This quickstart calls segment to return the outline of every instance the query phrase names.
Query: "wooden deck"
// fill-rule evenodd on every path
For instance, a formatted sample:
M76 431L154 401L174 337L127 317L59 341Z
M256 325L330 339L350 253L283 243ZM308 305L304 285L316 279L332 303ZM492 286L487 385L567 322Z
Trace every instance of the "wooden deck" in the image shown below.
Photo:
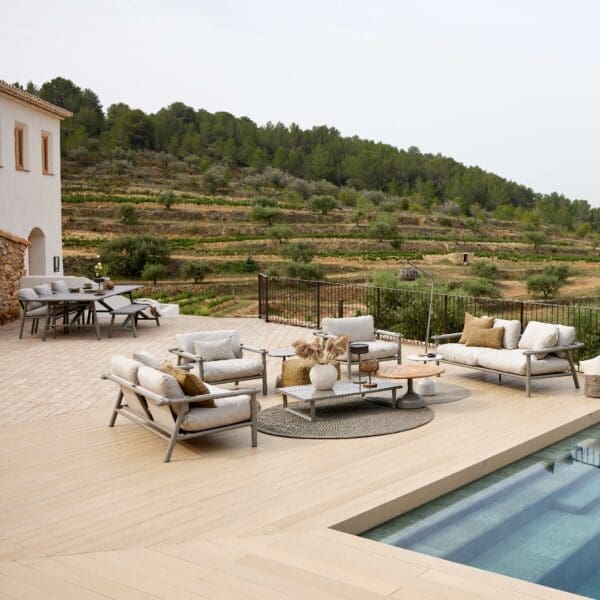
M124 420L111 430L107 424L115 390L112 383L99 380L112 354L128 354L143 348L164 355L176 332L234 327L241 330L243 341L272 348L286 346L297 337L311 337L307 330L248 319L179 318L163 320L160 328L142 322L137 340L123 331L97 342L90 330L42 342L39 336L18 341L16 323L0 328L0 447L2 451L0 509L0 598L41 600L132 599L330 599L567 598L568 594L370 541L339 531L358 531L600 420L600 403L575 391L569 378L535 383L533 397L526 398L519 381L497 386L493 377L449 367L444 377L473 390L470 399L434 406L435 420L422 428L394 435L354 440L293 440L259 434L259 448L251 449L249 430L226 432L176 447L171 464L162 464L165 442ZM271 387L280 362L270 359ZM262 405L279 402L272 394Z

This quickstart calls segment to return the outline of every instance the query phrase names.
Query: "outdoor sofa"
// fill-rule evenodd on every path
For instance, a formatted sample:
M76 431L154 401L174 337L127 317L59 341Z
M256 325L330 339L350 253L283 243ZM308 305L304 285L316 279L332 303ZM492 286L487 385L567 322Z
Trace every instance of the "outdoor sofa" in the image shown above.
M185 441L212 433L250 426L252 447L257 447L257 416L260 406L257 401L257 388L230 390L204 383L209 393L192 396L186 396L177 380L171 375L157 369L158 361L148 353L135 353L137 360L122 356L113 356L110 361L111 372L101 377L118 384L119 390L108 427L114 426L117 416L121 415L168 441L164 462L169 462L175 443ZM208 403L215 405L208 407Z
M377 359L378 361L395 360L397 364L401 364L402 340L402 334L375 328L373 316L369 315L355 317L333 318L326 318L322 319L320 330L316 330L313 334L325 339L331 337L348 336L351 343L364 343L368 345L368 352L361 355L361 360ZM347 354L336 360L347 363L347 376L351 379L351 372L352 364L359 362L358 354L352 354L349 347Z
M583 348L584 344L575 341L576 332L574 327L533 321L529 322L521 335L521 322L517 320L505 320L495 318L492 328L504 328L501 348L480 347L458 342L465 332L431 336L437 344L437 353L444 358L440 362L497 374L500 382L503 374L524 379L526 384L526 396L531 396L531 380L561 377L572 377L576 389L580 387L574 364L573 355L574 351Z

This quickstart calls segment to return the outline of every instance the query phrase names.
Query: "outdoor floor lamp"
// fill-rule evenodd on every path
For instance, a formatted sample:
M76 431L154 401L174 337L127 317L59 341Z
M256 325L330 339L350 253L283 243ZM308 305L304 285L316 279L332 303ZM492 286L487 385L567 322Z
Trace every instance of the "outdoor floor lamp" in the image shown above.
M425 344L425 354L427 354L429 349L429 345L431 329L431 324L433 308L434 291L435 287L436 280L434 276L428 273L419 267L409 260L407 262L415 269L423 275L431 280L431 285L429 305L427 324Z

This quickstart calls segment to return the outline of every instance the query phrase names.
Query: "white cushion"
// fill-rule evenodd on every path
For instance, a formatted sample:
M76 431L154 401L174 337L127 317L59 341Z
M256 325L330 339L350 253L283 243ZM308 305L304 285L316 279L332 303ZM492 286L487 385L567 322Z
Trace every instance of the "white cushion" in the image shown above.
M556 326L558 330L558 346L567 346L572 345L575 341L576 333L576 329L572 326L568 326L557 324ZM561 358L566 358L566 352L560 351L555 354Z
M585 376L586 375L600 375L600 356L587 360L581 361L580 360L579 364Z
M477 347L470 347L463 344L455 343L448 343L446 344L442 344L437 347L437 352L446 360L472 366L478 366L478 357L482 349Z
M236 358L241 358L242 354L240 343L239 331L234 330L219 330L215 331L201 331L179 334L175 336L177 347L181 350L194 355L193 342L199 340L213 340L226 337L231 337L233 353ZM183 358L181 362L193 362L188 359Z
M214 400L216 407L211 409L192 407L182 420L181 429L188 431L201 431L218 427L237 423L249 420L251 416L250 396L246 395L235 396L235 397L219 399ZM210 393L218 393L226 390L212 386L208 386Z
M374 325L374 321L372 315L364 315L366 316L339 318L324 318L322 321L322 328L323 332L337 336L349 336L351 342L363 342L375 340Z
M478 358L479 366L519 375L526 375L526 358L522 350L518 349L508 350L510 349L479 349ZM536 375L558 373L569 370L569 365L568 361L549 354L544 360L531 360L531 374Z
M41 297L50 296L53 294L52 290L49 284L42 284L34 287L35 292Z
M176 379L170 375L157 370L153 368L141 365L138 371L139 384L144 388L159 395L169 399L174 399L183 398L185 395Z
M203 364L204 373L203 380L209 382L215 382L235 379L235 377L242 377L260 376L263 372L263 365L261 360L248 358L246 359L233 359L208 362Z
M45 316L47 313L47 307L45 306L41 306L30 310L28 309L26 313L27 316L34 317L38 317ZM32 306L30 305L34 303L30 303L27 307Z
M361 360L378 359L387 358L395 356L398 354L398 343L385 340L376 340L372 341L366 342L369 349L367 353L361 355ZM352 361L358 361L358 354L351 354Z
M519 320L508 320L496 318L492 327L497 328L504 327L504 331L503 342L502 341L503 348L510 349L514 349L518 348L519 339L521 334L521 324Z
M22 300L27 301L27 309L34 309L42 306L42 303L35 301L39 299L38 294L31 288L21 288L18 293L18 297Z
M221 339L209 340L197 340L193 342L194 354L205 359L205 361L236 359L232 348L231 337L228 336Z
M146 366L156 369L161 365L162 361L157 357L146 351L143 350L141 351L134 352L133 356L134 360L139 362Z
M69 291L69 287L65 281L63 280L56 280L51 283L51 288L53 292L57 294L62 293L68 293Z
M527 325L518 345L518 349L542 350L546 348L551 348L557 346L559 334L557 325L545 323L535 321L531 321Z
M113 374L131 383L135 384L139 384L138 374L139 368L143 366L140 362L121 355L111 356L110 363ZM122 386L123 395L128 407L133 411L146 417L149 417L145 400L141 398L133 391Z

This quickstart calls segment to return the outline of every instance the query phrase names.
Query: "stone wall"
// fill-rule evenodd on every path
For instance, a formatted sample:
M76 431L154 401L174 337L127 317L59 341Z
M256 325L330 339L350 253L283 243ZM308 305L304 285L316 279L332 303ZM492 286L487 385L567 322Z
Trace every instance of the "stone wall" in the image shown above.
M5 323L18 317L20 313L20 309L18 301L18 293L20 277L24 275L24 256L28 245L28 241L0 230L0 325Z

